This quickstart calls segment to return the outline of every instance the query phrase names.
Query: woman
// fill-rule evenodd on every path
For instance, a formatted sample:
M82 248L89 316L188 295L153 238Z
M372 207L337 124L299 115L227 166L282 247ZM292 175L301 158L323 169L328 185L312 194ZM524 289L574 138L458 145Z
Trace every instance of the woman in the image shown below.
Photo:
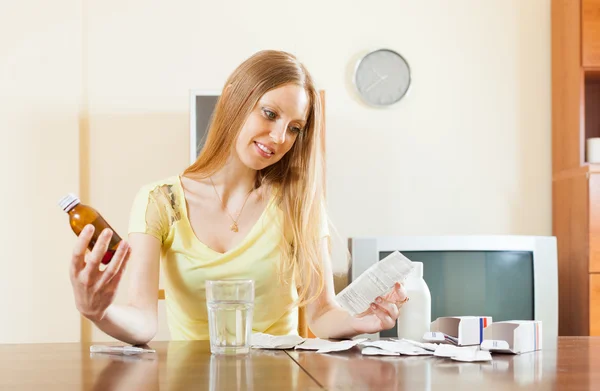
M173 339L209 339L203 282L208 279L247 278L255 280L255 301L253 330L277 335L297 333L298 306L306 306L307 322L313 333L320 338L341 338L388 329L394 325L406 296L400 283L388 296L378 298L367 312L353 317L335 303L326 216L324 210L320 99L309 73L291 54L275 51L261 51L243 62L228 79L216 107L205 145L197 161L178 176L144 186L135 198L131 213L128 243L123 240L107 269L101 273L98 268L112 233L104 231L85 261L85 250L93 233L93 227L87 227L78 238L72 261L71 278L78 310L106 333L126 343L141 344L149 342L157 332L157 302L160 258L162 254L168 319ZM111 304L126 265L132 270L128 306Z

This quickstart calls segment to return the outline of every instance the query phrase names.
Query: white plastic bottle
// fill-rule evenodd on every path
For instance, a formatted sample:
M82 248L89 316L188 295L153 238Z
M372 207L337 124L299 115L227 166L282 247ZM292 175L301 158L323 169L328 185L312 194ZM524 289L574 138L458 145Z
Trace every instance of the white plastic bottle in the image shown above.
M430 330L431 316L431 296L429 288L423 278L423 262L413 262L415 267L405 280L404 287L410 300L401 307L397 324L398 338L404 338L417 341L422 341L423 335Z

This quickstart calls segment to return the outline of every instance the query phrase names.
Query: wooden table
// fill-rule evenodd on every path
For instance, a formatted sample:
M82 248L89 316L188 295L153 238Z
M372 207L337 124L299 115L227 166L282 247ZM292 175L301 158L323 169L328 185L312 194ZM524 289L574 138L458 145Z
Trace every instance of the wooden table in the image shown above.
M433 357L363 357L357 348L347 352L324 355L305 351L277 351L253 350L250 355L243 357L212 356L206 341L182 342L156 342L149 345L157 351L156 355L121 357L108 355L90 355L89 344L48 344L0 345L0 390L255 390L445 390L476 390L483 391L524 389L529 390L600 390L600 338L574 337L560 337L556 346L538 352L519 355L494 355L493 363L461 363Z

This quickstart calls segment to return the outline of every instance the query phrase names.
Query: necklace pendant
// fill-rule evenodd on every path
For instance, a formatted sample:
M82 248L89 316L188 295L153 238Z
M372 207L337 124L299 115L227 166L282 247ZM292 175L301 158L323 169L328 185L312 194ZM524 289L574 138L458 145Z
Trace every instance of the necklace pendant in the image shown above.
M231 231L236 232L238 232L238 226L236 222L234 222L230 227Z

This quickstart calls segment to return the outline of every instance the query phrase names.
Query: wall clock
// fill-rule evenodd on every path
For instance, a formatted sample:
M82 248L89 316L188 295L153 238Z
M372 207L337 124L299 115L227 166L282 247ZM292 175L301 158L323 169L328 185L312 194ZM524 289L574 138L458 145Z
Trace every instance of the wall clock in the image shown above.
M354 77L354 83L359 94L366 103L373 106L388 106L398 102L405 96L411 83L411 74L409 65L403 57L398 53L389 49L380 49L371 52L362 57L359 61L356 67Z

